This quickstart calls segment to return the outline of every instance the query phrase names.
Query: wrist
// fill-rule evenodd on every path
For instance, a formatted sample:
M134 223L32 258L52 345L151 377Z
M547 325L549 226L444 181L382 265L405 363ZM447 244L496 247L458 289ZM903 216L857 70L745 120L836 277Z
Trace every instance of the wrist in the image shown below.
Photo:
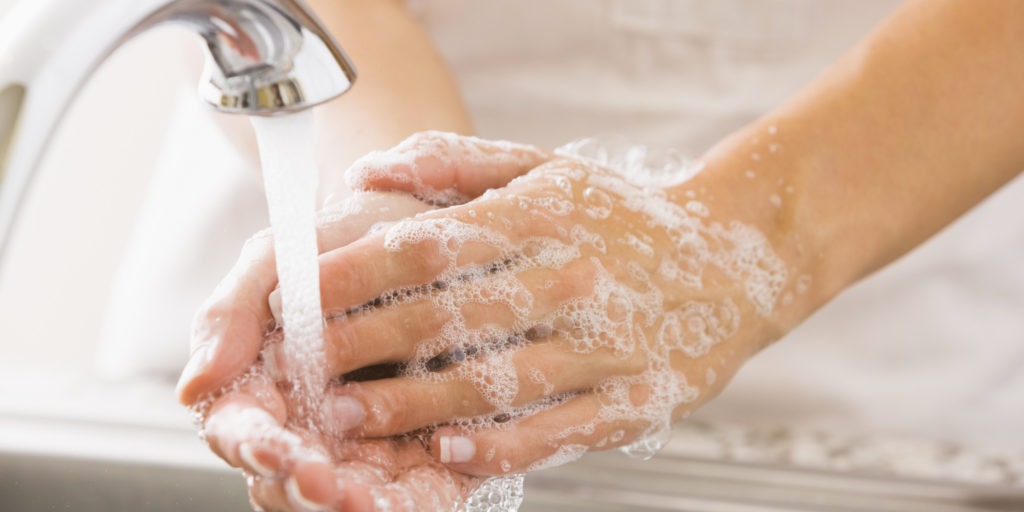
M704 170L691 180L669 190L670 197L680 205L695 200L704 204L710 213L710 218L724 225L739 222L760 232L770 248L785 265L785 284L775 299L774 308L763 318L778 336L789 331L848 284L848 277L826 263L829 253L823 241L828 239L826 221L815 215L808 200L810 192L807 182L808 170L814 167L813 156L795 143L797 134L789 132L781 120L766 118L739 131L721 142L703 156Z

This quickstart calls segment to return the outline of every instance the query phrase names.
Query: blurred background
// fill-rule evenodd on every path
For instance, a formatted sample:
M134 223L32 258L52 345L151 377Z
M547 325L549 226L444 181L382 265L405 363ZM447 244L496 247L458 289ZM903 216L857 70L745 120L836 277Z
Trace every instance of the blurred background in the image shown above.
M195 44L190 33L159 28L138 38L115 53L88 82L59 125L34 182L0 268L0 490L0 511L36 511L74 506L77 510L246 510L243 483L197 440L187 411L174 402L171 382L104 383L96 376L95 363L102 321L115 271L119 265L160 150L176 90L195 77L175 76L147 81L145 89L123 81L128 72L154 77L167 76L167 63L179 58L181 44ZM204 484L226 489L205 500L198 491ZM6 15L16 0L0 0L0 18ZM181 327L182 343L187 344L188 326Z
M0 272L0 323L3 327L0 349L3 378L40 371L54 375L81 372L96 352L99 332L114 272L120 262L161 146L177 89L195 77L170 76L165 80L149 80L143 89L122 81L128 71L145 76L167 76L167 62L180 59L180 44L195 44L190 34L164 28L143 35L117 51L90 80L61 122L34 182ZM4 16L17 0L0 0L0 16Z

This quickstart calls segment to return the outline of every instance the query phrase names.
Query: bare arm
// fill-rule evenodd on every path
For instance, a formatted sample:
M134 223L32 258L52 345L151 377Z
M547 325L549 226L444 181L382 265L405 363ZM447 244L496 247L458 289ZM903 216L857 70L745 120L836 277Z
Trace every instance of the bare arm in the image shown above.
M810 274L816 284L796 307L781 310L781 326L785 331L847 286L906 253L1024 170L1024 93L1024 3L1008 0L918 0L909 2L805 90L772 113L715 146L706 157L709 168L687 188L700 185L715 192L707 200L713 211L759 225L776 238L776 246Z
M427 35L407 10L401 0L311 0L311 5L355 62L359 75L356 85L342 97L323 106L318 113L318 145L329 159L324 165L341 171L357 158L370 151L390 148L414 132L429 130L442 130L471 135L472 127L455 82Z

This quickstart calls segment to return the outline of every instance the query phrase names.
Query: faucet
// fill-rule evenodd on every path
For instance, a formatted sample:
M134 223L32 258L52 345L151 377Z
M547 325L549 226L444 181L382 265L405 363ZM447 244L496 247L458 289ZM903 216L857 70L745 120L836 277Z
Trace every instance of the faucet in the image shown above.
M0 24L0 259L8 242L24 196L42 154L62 114L90 74L111 53L130 38L155 26L170 22L190 28L205 40L206 62L199 88L200 97L215 109L230 113L265 116L300 111L336 97L348 90L356 79L355 66L301 0L21 0ZM161 77L126 77L124 87L145 87L145 81Z

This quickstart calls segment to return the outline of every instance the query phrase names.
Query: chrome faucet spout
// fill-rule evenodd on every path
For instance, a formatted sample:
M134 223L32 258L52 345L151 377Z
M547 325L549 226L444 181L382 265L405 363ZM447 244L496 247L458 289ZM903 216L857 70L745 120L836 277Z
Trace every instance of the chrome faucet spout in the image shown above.
M341 48L303 5L298 0L236 0L231 1L187 0L170 3L147 20L154 24L167 20L185 22L206 40L208 52L208 59L200 89L200 96L216 109L227 112L254 115L273 115L304 109L331 99L345 92L355 80L354 67Z
M219 111L251 115L275 115L306 109L339 96L350 88L356 76L354 67L341 48L301 0L21 0L0 24L0 259L9 240L9 236L38 161L65 109L94 69L112 52L128 39L161 23L181 23L205 39L207 60L198 91L203 100ZM154 77L127 77L132 86Z

